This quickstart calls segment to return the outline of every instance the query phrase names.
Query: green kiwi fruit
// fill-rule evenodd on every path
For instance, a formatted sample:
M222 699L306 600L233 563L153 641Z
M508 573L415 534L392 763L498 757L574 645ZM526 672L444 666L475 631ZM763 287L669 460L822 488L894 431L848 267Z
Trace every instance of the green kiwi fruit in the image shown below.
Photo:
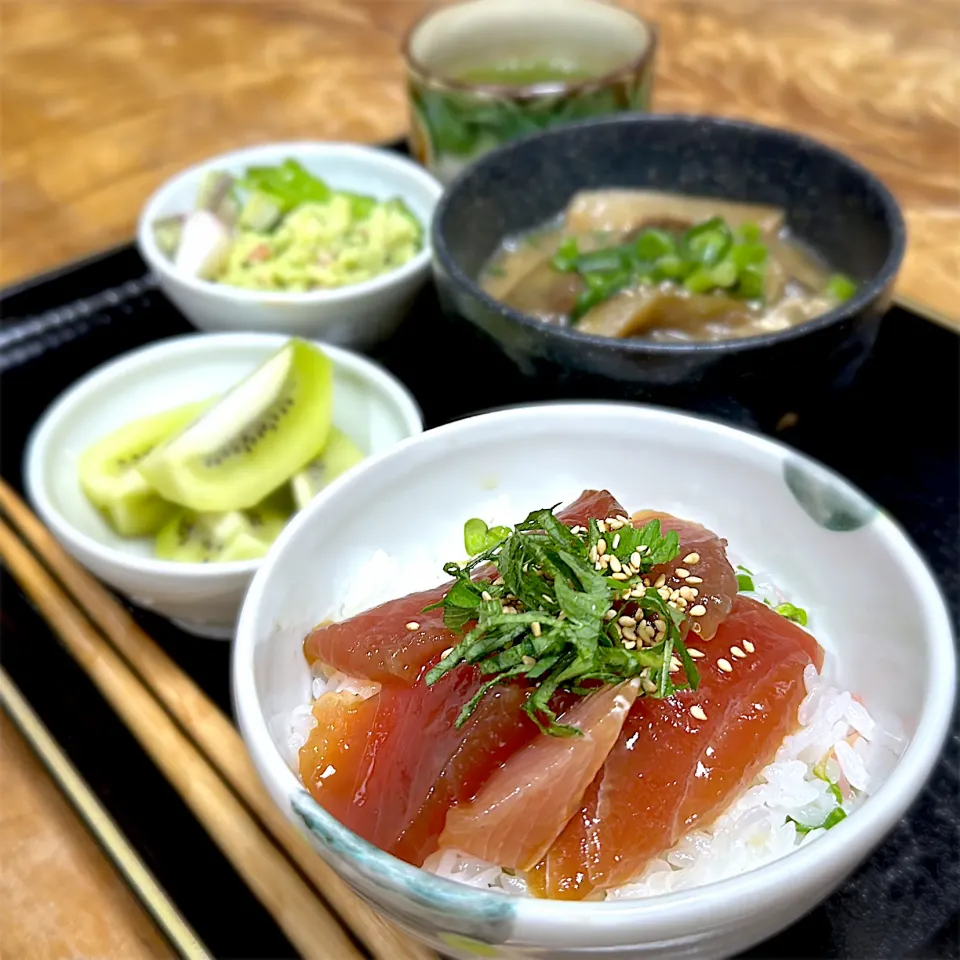
M160 530L155 540L155 554L158 558L182 562L205 563L256 559L264 556L290 517L293 507L288 497L283 498L271 497L251 509L220 512L198 512L179 508Z
M324 445L330 429L333 397L333 364L319 349L302 340L292 339L194 422L153 451L137 468L163 498L197 512L226 512L253 507L309 462Z
M319 455L291 478L290 487L296 508L303 509L321 489L352 467L364 459L364 455L351 438L336 428L332 426L327 441Z
M169 518L175 509L160 497L136 469L137 465L160 444L195 419L211 401L192 403L140 419L121 427L95 443L81 455L78 466L80 485L88 499L100 510L113 529L120 535L134 537L154 534Z

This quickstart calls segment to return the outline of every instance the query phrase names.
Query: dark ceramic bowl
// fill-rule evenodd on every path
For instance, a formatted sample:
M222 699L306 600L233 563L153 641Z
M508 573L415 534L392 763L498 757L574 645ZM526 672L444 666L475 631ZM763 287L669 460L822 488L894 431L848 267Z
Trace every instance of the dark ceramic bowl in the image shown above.
M849 383L873 346L904 253L906 228L894 197L869 171L840 153L803 135L748 123L707 117L629 114L591 120L539 133L494 150L463 171L449 186L436 211L433 226L434 274L445 312L474 326L482 339L508 356L523 378L535 378L534 394L544 397L627 397L724 414L743 421L763 424ZM769 334L727 341L678 344L603 338L548 324L503 305L483 292L475 279L503 236L533 228L559 213L577 190L602 187L639 187L778 205L786 209L791 232L860 284L857 294L843 305L800 326Z

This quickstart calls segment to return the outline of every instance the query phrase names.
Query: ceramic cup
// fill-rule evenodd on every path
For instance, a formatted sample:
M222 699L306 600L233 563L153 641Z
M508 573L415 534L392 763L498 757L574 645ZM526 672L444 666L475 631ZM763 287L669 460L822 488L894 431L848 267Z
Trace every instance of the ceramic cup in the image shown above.
M649 107L656 40L654 28L630 12L597 0L539 0L535 3L520 3L515 0L469 0L429 13L414 25L404 43L410 111L410 152L442 182L449 182L467 163L500 144L548 127L620 111L646 111Z

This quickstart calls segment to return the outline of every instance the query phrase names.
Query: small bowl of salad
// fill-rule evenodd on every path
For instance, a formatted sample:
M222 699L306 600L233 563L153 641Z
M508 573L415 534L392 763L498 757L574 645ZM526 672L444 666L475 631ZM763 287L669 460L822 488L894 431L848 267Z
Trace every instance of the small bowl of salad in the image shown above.
M416 163L387 150L351 144L294 141L247 148L217 156L185 170L161 186L146 203L138 227L138 247L166 295L198 329L210 331L262 331L314 338L360 349L369 348L392 333L430 272L430 221L443 187Z

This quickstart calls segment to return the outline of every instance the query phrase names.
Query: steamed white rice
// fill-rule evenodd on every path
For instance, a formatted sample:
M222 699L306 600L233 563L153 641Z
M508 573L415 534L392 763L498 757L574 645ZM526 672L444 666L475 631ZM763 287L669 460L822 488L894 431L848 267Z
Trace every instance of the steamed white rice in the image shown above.
M894 716L874 716L852 693L841 688L836 677L837 660L829 641L816 627L816 612L807 608L810 628L826 652L822 672L809 665L804 672L806 695L798 710L799 730L784 740L773 761L762 770L755 781L711 826L690 832L673 847L649 863L632 882L605 892L605 900L645 897L690 888L738 875L777 859L822 837L827 831L821 828L801 834L788 817L805 824L819 824L837 806L830 784L838 784L844 796L842 807L848 816L876 790L894 766L906 743L902 728ZM362 567L347 590L339 608L327 614L332 619L341 620L416 589L428 589L445 581L441 565L450 558L449 552L402 563L380 550ZM441 850L429 857L423 868L451 880L509 895L528 895L525 881L495 865L453 850ZM312 699L336 690L351 690L366 697L375 694L379 685L337 673L327 676L319 673L313 681ZM287 722L289 759L295 769L297 754L315 723L310 702L295 709ZM789 598L766 576L754 571L755 599L803 604L802 598Z

